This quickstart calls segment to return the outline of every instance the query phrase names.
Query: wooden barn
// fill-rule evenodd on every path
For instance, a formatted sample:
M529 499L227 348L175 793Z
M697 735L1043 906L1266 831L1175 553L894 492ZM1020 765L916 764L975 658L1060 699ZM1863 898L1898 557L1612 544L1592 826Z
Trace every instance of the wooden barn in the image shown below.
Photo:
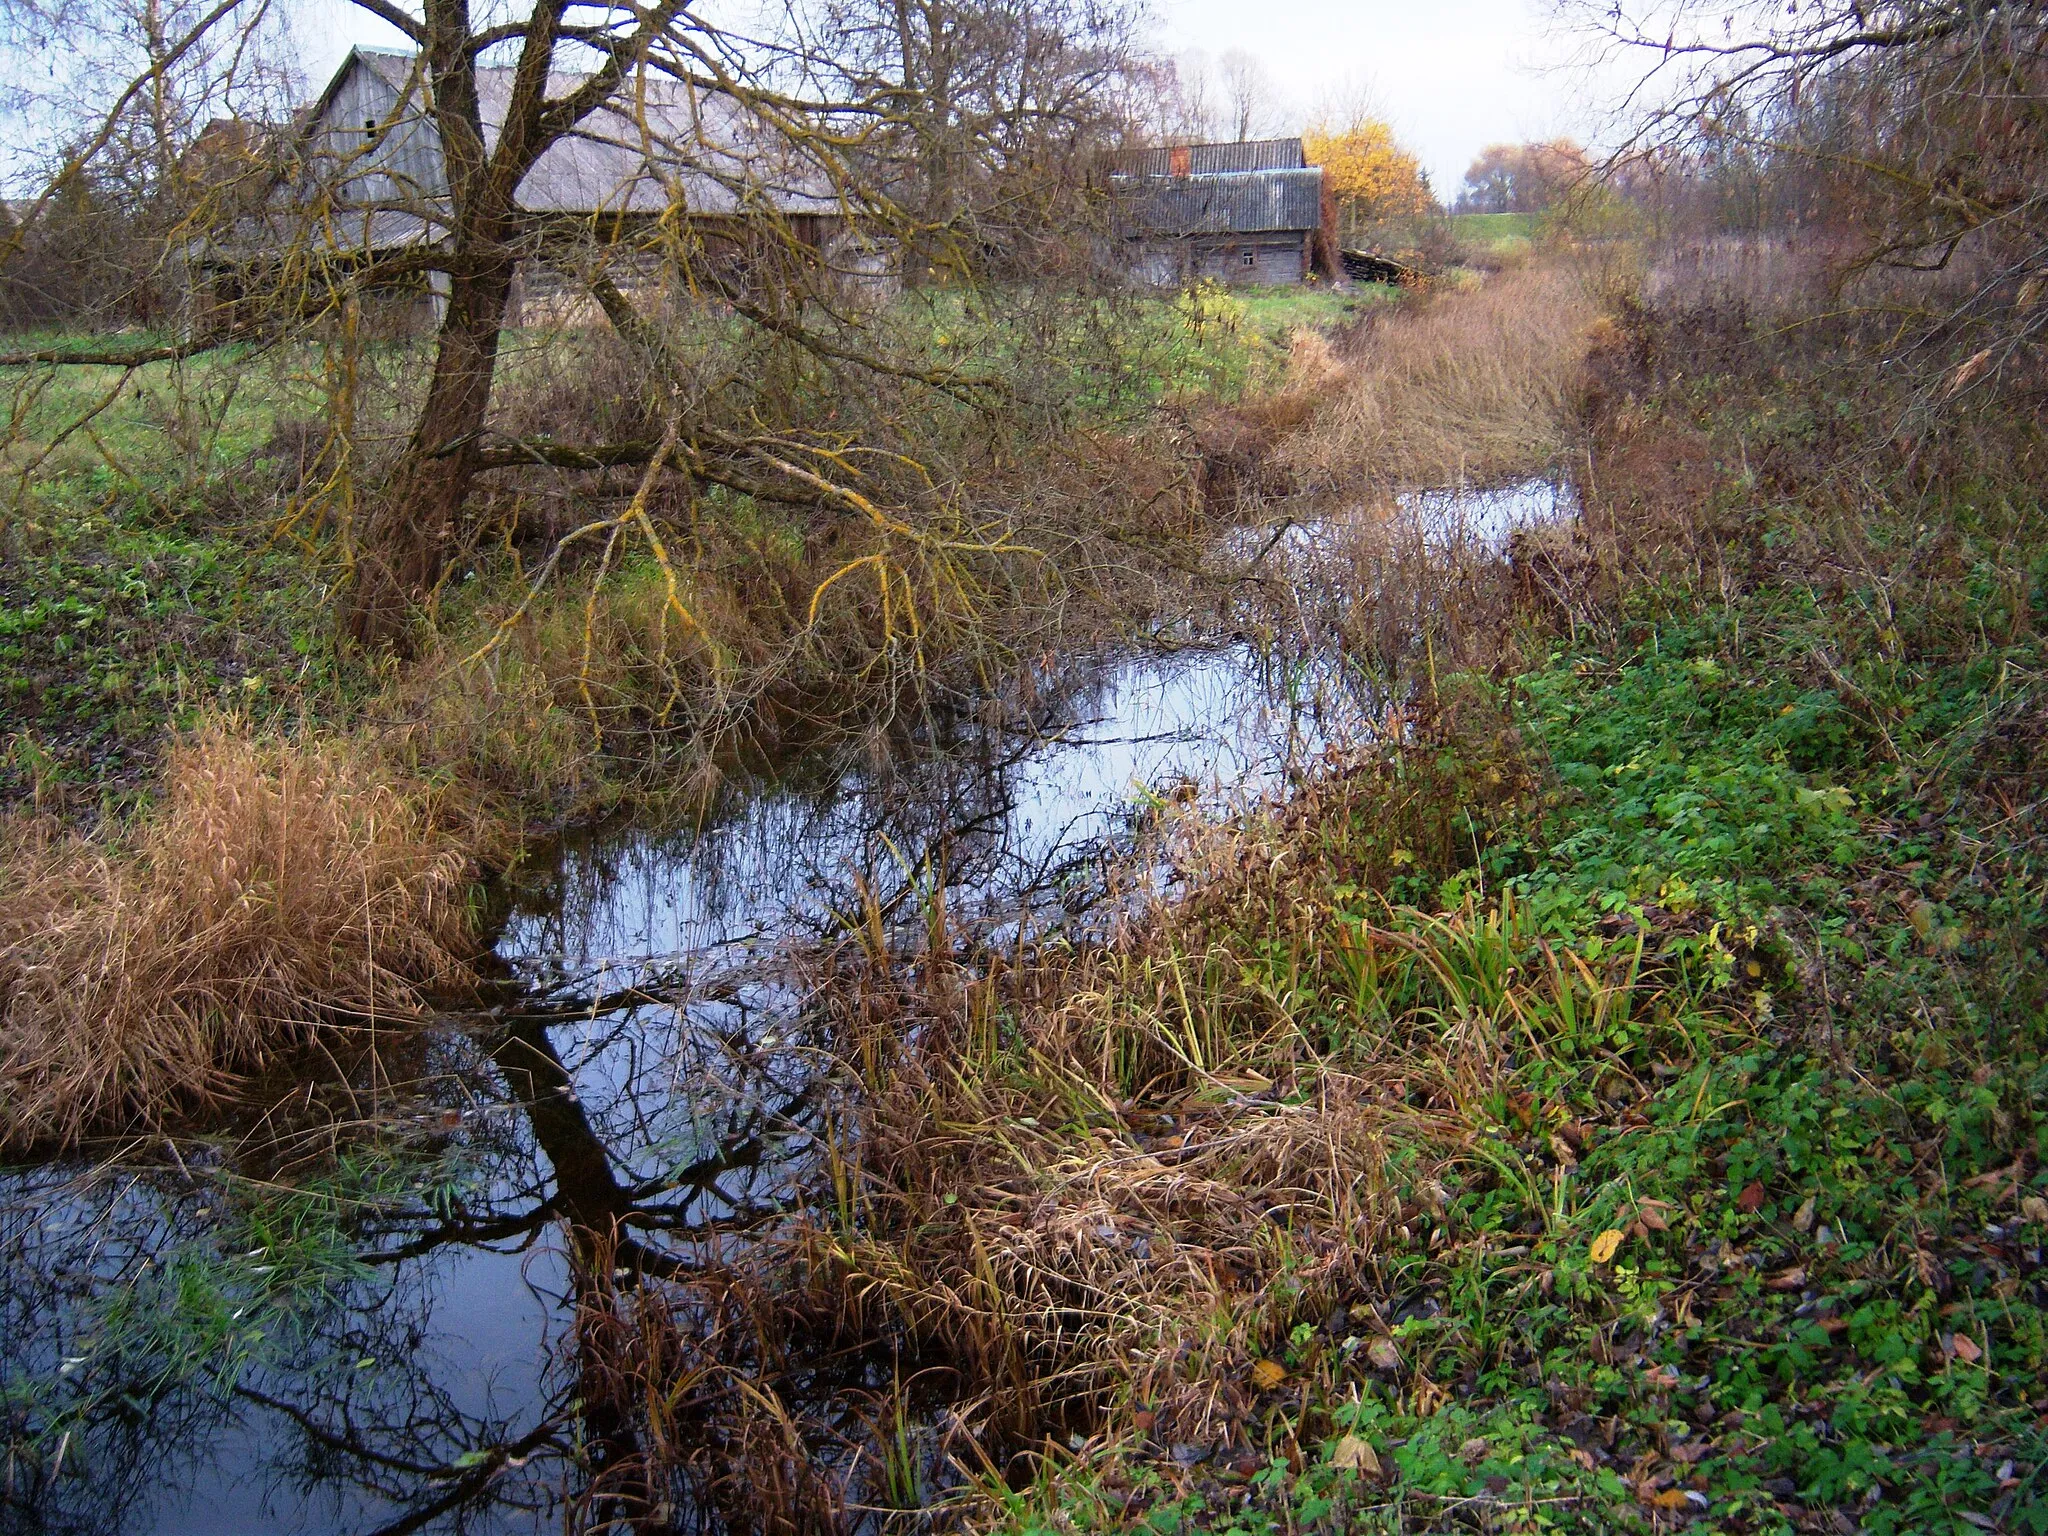
M538 309L580 304L549 257L593 244L638 245L657 222L688 231L696 255L709 268L733 263L766 220L858 278L882 276L871 254L851 248L837 195L823 170L766 129L738 103L663 77L639 81L543 153L516 190L518 206L528 216L534 260L522 263L516 304ZM414 52L353 48L315 103L300 112L260 230L244 226L237 241L211 252L215 289L257 288L262 255L302 245L319 261L371 269L447 237L447 179L425 68ZM479 68L477 82L487 150L494 145L509 103L514 71L510 66ZM430 279L415 279L420 318L438 302ZM549 95L560 96L577 83L568 77L550 80Z
M1334 248L1325 237L1326 210L1321 169L1307 164L1299 137L1268 140L1166 147L1123 156L1113 167L1110 182L1118 236L1129 268L1140 281L1157 286L1177 286L1204 279L1230 284L1297 285L1323 264L1323 252Z

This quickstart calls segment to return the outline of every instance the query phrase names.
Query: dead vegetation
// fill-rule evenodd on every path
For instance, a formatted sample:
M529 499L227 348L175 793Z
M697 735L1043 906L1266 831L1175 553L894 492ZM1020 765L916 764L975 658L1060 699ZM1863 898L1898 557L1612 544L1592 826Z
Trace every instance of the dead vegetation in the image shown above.
M12 1146L63 1141L120 1126L158 1126L217 1101L237 1076L328 1025L417 1021L432 997L467 990L475 935L470 890L498 838L456 794L409 780L353 741L281 742L221 721L173 749L166 768L164 804L126 849L16 823L0 872L0 1138Z
M1110 1404L1135 1412L1158 1443L1240 1444L1259 1391L1254 1363L1280 1354L1293 1327L1374 1295L1378 1263L1440 1195L1439 1173L1475 1156L1470 1140L1517 1052L1546 1037L1559 1011L1596 1007L1622 1017L1651 1003L1655 985L1629 968L1517 980L1509 958L1528 938L1511 905L1424 917L1373 899L1406 872L1448 873L1470 861L1472 805L1510 808L1533 784L1513 753L1440 771L1434 761L1442 725L1417 721L1408 747L1335 765L1288 804L1228 829L1189 820L1171 840L1185 891L1152 905L1119 941L1077 954L1061 946L1005 956L956 948L939 917L933 948L905 969L863 954L829 994L862 1082L832 1177L839 1209L798 1241L810 1294L833 1297L848 1317L897 1327L958 1369L980 1449L957 1454L970 1469L1055 1428L1087 1427ZM1331 837L1369 817L1376 835Z
M1590 274L1555 262L1511 272L1476 287L1441 293L1407 305L1362 330L1343 352L1350 376L1311 424L1286 444L1280 462L1304 488L1349 499L1372 499L1409 486L1489 484L1552 469L1565 451L1575 404L1578 373L1598 307Z

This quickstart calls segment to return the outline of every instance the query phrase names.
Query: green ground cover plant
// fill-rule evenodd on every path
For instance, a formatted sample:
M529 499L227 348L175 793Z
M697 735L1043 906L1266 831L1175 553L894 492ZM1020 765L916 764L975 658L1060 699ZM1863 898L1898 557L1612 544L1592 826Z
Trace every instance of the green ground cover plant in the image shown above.
M1537 213L1466 213L1448 215L1447 222L1451 233L1459 243L1482 254L1495 257L1528 254L1538 242L1544 229L1544 215Z

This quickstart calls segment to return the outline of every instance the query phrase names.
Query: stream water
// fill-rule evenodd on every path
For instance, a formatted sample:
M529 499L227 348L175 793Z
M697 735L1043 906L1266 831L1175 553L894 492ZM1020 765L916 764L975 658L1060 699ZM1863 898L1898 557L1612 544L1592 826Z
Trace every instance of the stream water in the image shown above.
M526 879L504 916L497 951L512 981L506 1005L324 1068L324 1122L377 1122L383 1134L309 1146L278 1128L292 1116L253 1117L222 1137L0 1171L0 1413L6 1416L0 1531L530 1531L561 1528L594 1454L574 1320L592 1262L576 1232L621 1229L636 1268L686 1268L809 1196L816 1060L806 1044L803 974L784 962L871 919L907 931L941 890L951 919L996 934L1095 913L1149 807L1189 799L1217 808L1268 792L1378 717L1371 687L1329 650L1226 642L1176 651L1128 650L1047 660L995 697L962 701L885 740L790 762L773 782L734 786L703 824L677 832L596 834L563 842L545 880ZM1504 530L1569 508L1540 482L1503 499L1453 498L1429 517L1479 518ZM820 1394L872 1382L876 1362L852 1356L816 1364ZM1311 524L1283 546L1309 554L1319 541ZM286 1069L273 1097L289 1101L301 1086ZM692 1529L715 1521L671 1511Z

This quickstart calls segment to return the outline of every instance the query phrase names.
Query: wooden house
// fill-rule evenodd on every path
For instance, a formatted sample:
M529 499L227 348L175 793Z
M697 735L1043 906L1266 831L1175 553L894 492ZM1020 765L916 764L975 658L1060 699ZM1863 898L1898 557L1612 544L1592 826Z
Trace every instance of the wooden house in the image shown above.
M1117 232L1127 266L1142 283L1175 287L1200 279L1235 284L1285 285L1302 283L1322 261L1326 215L1322 169L1307 165L1299 137L1234 143L1173 146L1127 154L1114 163L1109 180Z
M874 257L851 242L837 191L826 168L765 126L739 102L660 76L633 81L542 154L516 189L534 258L521 264L519 291L528 306L562 298L562 265L577 248L596 244L646 247L657 223L667 232L667 258L690 254L710 268L733 264L751 236L772 222L778 239L793 239L858 277L876 278ZM264 216L210 255L217 285L249 285L251 264L287 248L303 249L318 262L374 271L397 255L436 245L449 236L446 171L424 63L415 53L356 47L314 103L299 113ZM487 153L494 147L507 110L515 72L510 66L478 68L477 85ZM547 95L558 98L578 84L572 75L550 79ZM438 284L415 278L420 301L435 305Z

